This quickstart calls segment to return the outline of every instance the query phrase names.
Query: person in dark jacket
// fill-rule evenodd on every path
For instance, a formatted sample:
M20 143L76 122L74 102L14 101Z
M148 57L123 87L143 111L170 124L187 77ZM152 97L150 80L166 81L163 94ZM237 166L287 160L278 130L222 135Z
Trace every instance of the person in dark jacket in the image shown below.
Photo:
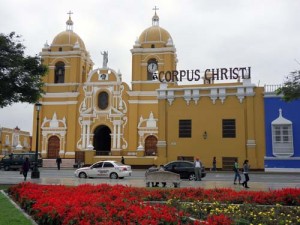
M26 181L28 172L30 168L30 164L29 159L27 156L22 166L22 172L24 177L24 181Z
M246 188L249 188L248 183L249 179L250 181L249 176L249 171L250 167L248 163L250 162L247 160L245 160L243 166L243 172L245 177L245 181L241 184Z
M62 160L60 156L58 156L56 160L56 162L58 170L60 170L60 165L62 162Z

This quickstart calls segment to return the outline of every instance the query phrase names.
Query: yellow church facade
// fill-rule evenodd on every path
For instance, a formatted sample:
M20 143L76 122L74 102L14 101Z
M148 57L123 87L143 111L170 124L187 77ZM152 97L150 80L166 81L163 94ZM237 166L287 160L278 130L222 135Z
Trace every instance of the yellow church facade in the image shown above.
M234 159L238 159L240 163L247 158L254 169L263 169L264 165L265 144L264 135L263 88L257 87L251 83L250 70L247 78L234 80L230 83L213 82L214 72L206 73L210 76L201 77L197 84L191 85L179 85L177 79L181 74L177 70L177 58L176 49L172 38L168 31L159 26L159 18L155 11L152 21L152 25L143 31L131 49L132 59L132 76L131 87L122 80L122 73L108 66L108 52L102 51L103 60L102 67L95 68L83 41L73 30L73 20L69 17L66 30L55 36L50 46L46 43L41 53L43 63L49 67L49 71L44 80L45 85L43 94L40 100L42 107L39 113L39 143L38 150L44 158L55 158L59 155L63 158L72 158L90 164L103 159L112 159L119 160L123 155L127 164L138 166L160 165L173 160L182 159L191 160L195 157L199 157L206 167L211 167L212 158L216 156L218 168L228 168ZM37 111L35 111L33 128L37 125ZM33 129L33 139L32 143L36 143L36 129ZM199 78L198 72L193 71L194 75Z
M27 152L31 151L31 139L30 132L25 131L21 130L18 126L13 129L12 128L0 127L0 155L4 155L12 153L16 153Z

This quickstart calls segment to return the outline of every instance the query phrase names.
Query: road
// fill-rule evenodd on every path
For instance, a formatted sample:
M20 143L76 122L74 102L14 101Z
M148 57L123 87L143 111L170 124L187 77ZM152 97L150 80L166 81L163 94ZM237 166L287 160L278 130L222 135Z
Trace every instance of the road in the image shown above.
M40 168L40 179L30 179L30 172L28 175L28 181L31 182L45 184L77 185L86 184L96 184L105 183L114 185L117 184L140 187L145 187L145 183L144 178L145 170L137 169L133 170L132 176L121 180L120 179L114 180L105 178L87 179L80 179L75 177L74 174L75 169L63 169L59 170L50 168ZM252 172L250 175L250 183L249 181L250 190L263 190L287 188L287 187L296 188L300 188L300 173L276 173ZM232 188L240 190L244 188L240 185L233 185L234 172L210 172L208 171L206 176L201 182L184 180L181 183L181 187L192 187L215 188L221 187L224 188ZM23 176L17 171L6 171L0 170L0 184L15 184L23 182Z

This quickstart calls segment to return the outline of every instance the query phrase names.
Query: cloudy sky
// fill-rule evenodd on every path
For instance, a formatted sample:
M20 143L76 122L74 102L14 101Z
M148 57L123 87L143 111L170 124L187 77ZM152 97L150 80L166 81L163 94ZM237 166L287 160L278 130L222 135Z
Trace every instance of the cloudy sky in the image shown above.
M49 1L33 0L0 0L0 32L6 34L14 31L18 34L22 35L27 55L34 55L40 52L46 41L50 44L55 36L66 29L67 12L71 10L73 14L74 30L83 40L95 64L95 69L103 64L100 52L105 50L109 52L108 67L122 71L124 81L130 84L131 78L131 55L130 51L136 39L147 27L151 26L151 20L154 13L153 8L157 5L160 26L168 30L172 37L177 50L178 60L178 69L197 69L204 70L208 68L251 67L252 71L252 82L257 85L262 86L266 84L281 84L288 73L300 68L300 0L164 0L53 0ZM0 126L13 128L18 126L23 130L32 132L32 106L28 104L16 104L11 107L0 109Z

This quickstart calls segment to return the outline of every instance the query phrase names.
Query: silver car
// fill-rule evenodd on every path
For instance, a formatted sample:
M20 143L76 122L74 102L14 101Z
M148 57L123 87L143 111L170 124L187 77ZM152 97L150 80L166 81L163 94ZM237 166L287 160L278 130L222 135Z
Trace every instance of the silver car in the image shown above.
M131 176L132 173L131 166L127 165L125 165L117 161L100 161L88 167L84 167L80 168L75 171L75 176L81 178L95 177L93 178L101 177L115 179L122 179L125 177Z

